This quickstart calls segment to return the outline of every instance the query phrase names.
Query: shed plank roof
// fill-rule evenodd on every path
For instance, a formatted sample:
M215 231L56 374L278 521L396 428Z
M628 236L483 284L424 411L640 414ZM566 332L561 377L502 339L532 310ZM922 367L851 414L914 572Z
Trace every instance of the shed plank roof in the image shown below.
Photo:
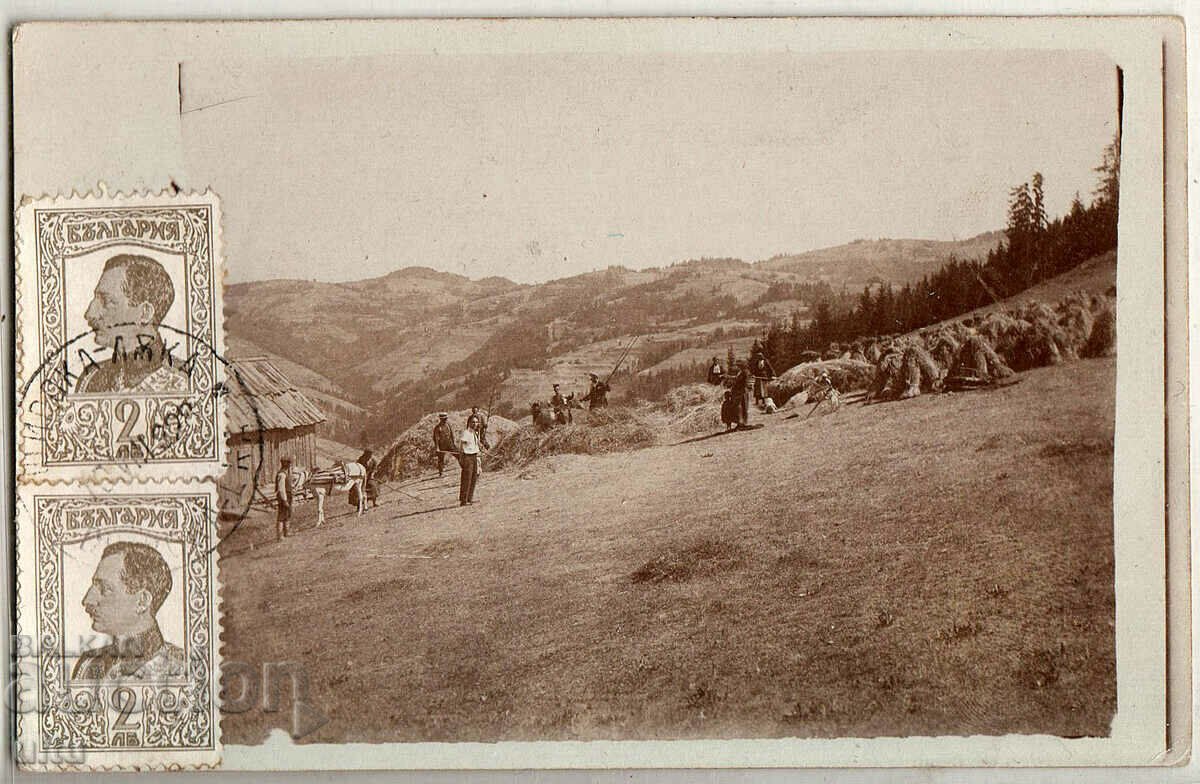
M324 422L326 418L320 409L301 392L266 358L233 359L227 373L226 386L228 390L226 405L229 432L233 433L259 430L291 429Z

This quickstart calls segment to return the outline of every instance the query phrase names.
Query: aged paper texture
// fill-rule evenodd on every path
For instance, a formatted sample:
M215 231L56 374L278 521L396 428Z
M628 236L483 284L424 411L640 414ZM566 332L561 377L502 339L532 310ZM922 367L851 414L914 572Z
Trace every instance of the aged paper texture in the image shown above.
M1164 48L1182 48L1170 19L645 19L639 20L465 20L25 26L13 48L16 191L64 194L121 171L117 189L220 192L224 278L213 271L211 339L192 341L191 311L117 320L156 327L213 376L117 363L101 317L105 254L47 233L46 289L38 290L34 203L19 214L22 381L43 402L21 419L25 475L36 483L98 471L146 479L200 467L222 475L213 502L223 595L221 664L220 767L237 770L1162 764L1167 757L1165 270L1183 262L1165 249L1164 161L1183 124L1165 119ZM102 645L59 664L38 652L46 701L120 665ZM160 140L126 156L97 157L85 143L114 93L143 95L112 136ZM95 488L31 483L21 488L25 530L81 499ZM156 449L157 406L203 389L215 407ZM86 69L56 52L140 51L143 60L89 79L95 99L65 91ZM149 492L154 516L188 485L121 487L105 504ZM103 579L94 552L54 534L50 544ZM169 593L152 640L177 643ZM60 588L57 629L87 623ZM103 748L162 735L110 733ZM124 432L135 404L147 435ZM91 357L61 347L82 332ZM51 315L27 328L29 301ZM21 565L42 557L22 538ZM179 660L169 647L150 670Z
M218 476L223 457L222 378L223 325L219 203L214 194L165 194L139 196L101 196L25 199L18 210L16 284L18 288L17 352L18 471L23 481L83 479L99 476L138 478Z

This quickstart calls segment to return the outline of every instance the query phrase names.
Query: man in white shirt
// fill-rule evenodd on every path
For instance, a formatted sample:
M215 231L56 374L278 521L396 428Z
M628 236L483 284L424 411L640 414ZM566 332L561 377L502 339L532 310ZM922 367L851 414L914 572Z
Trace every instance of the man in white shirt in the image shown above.
M459 439L460 447L459 459L461 468L460 477L460 507L474 503L473 497L478 474L479 463L481 459L480 452L480 445L478 431L481 423L477 416L471 416Z

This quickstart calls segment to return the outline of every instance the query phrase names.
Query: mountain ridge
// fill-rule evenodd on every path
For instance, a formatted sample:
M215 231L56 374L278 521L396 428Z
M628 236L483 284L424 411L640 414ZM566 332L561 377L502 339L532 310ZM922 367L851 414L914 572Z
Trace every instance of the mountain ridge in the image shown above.
M297 279L271 279L230 284L225 293L227 332L234 338L306 370L304 387L320 391L324 400L342 401L345 412L395 404L397 392L402 399L455 379L468 379L480 367L547 369L609 363L607 344L639 334L646 336L631 353L629 368L641 367L694 325L737 325L729 337L744 335L793 311L806 312L820 297L884 282L901 285L936 271L951 255L980 259L1001 240L1002 232L989 232L961 241L899 239L865 240L794 254L781 254L753 263L730 257L700 257L637 271L618 265L533 284L521 284L496 275L478 279L413 264L376 277L336 283ZM353 418L337 417L344 438Z

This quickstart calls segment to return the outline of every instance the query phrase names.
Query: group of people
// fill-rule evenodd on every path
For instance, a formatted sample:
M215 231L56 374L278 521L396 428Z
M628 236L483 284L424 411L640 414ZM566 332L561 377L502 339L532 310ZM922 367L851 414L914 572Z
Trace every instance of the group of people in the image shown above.
M379 497L379 485L374 475L379 464L369 447L354 461L344 461L338 471L311 472L295 467L293 457L282 456L274 485L277 508L276 541L290 535L290 522L297 497L317 484L324 483L317 493L319 502L324 500L324 494L336 486L343 490L348 489L348 502L362 515L368 502L375 508ZM486 418L473 407L461 434L456 437L445 412L439 414L432 435L436 451L439 477L444 475L445 457L449 453L456 458L461 468L459 496L460 506L472 505L485 450L489 449ZM319 523L323 521L323 508L320 508Z
M751 348L749 359L736 360L726 373L718 357L714 356L709 366L707 379L710 384L727 386L722 405L721 414L726 430L745 428L749 426L749 414L752 403L765 413L773 413L777 408L768 393L768 383L777 375L765 354L762 344L756 339Z
M442 412L438 414L438 422L433 429L432 436L436 452L439 478L444 475L446 454L454 455L460 466L460 479L459 498L460 506L475 504L474 496L479 474L482 472L482 456L490 447L487 435L487 421L474 406L465 423L461 434L456 438L448 420L448 413Z
M324 495L335 487L334 472L310 472L295 466L293 457L285 455L280 458L280 466L274 480L277 513L276 522L276 542L290 535L290 522L296 498L305 492L306 488L315 490L319 500L318 525L324 522ZM361 515L365 512L367 501L374 508L378 504L379 488L374 473L378 466L378 461L368 447L353 461L342 461L337 483L345 482L339 489L348 490L348 502Z
M573 424L573 409L582 407L582 403L587 402L590 410L594 410L608 406L607 396L611 389L607 381L600 380L597 373L588 373L590 380L589 390L577 404L574 392L564 396L558 383L552 384L552 394L549 401L549 413L538 400L530 404L530 411L533 424L541 430L558 425Z
M760 342L755 340L748 360L737 360L727 373L715 356L708 370L708 383L727 386L722 407L722 418L727 430L748 427L751 400L765 412L773 412L776 408L767 393L767 384L775 375ZM456 436L446 412L440 412L432 433L439 478L444 476L447 455L453 455L460 467L459 506L473 505L484 453L491 448L487 434L487 420L474 406L460 434ZM348 502L362 514L368 501L374 507L378 503L379 487L374 475L379 463L370 449L366 449L355 461L342 463L343 476L338 477L349 485ZM277 504L277 540L290 535L289 524L297 495L303 492L305 482L312 482L315 476L294 468L293 457L283 456L275 480L275 492ZM537 401L531 404L533 423L541 428L573 422L572 408L583 408L575 399L575 392L564 396L558 383L552 385L548 414ZM589 403L589 411L607 407L610 385L595 373L589 373L590 381L589 390L579 401Z

